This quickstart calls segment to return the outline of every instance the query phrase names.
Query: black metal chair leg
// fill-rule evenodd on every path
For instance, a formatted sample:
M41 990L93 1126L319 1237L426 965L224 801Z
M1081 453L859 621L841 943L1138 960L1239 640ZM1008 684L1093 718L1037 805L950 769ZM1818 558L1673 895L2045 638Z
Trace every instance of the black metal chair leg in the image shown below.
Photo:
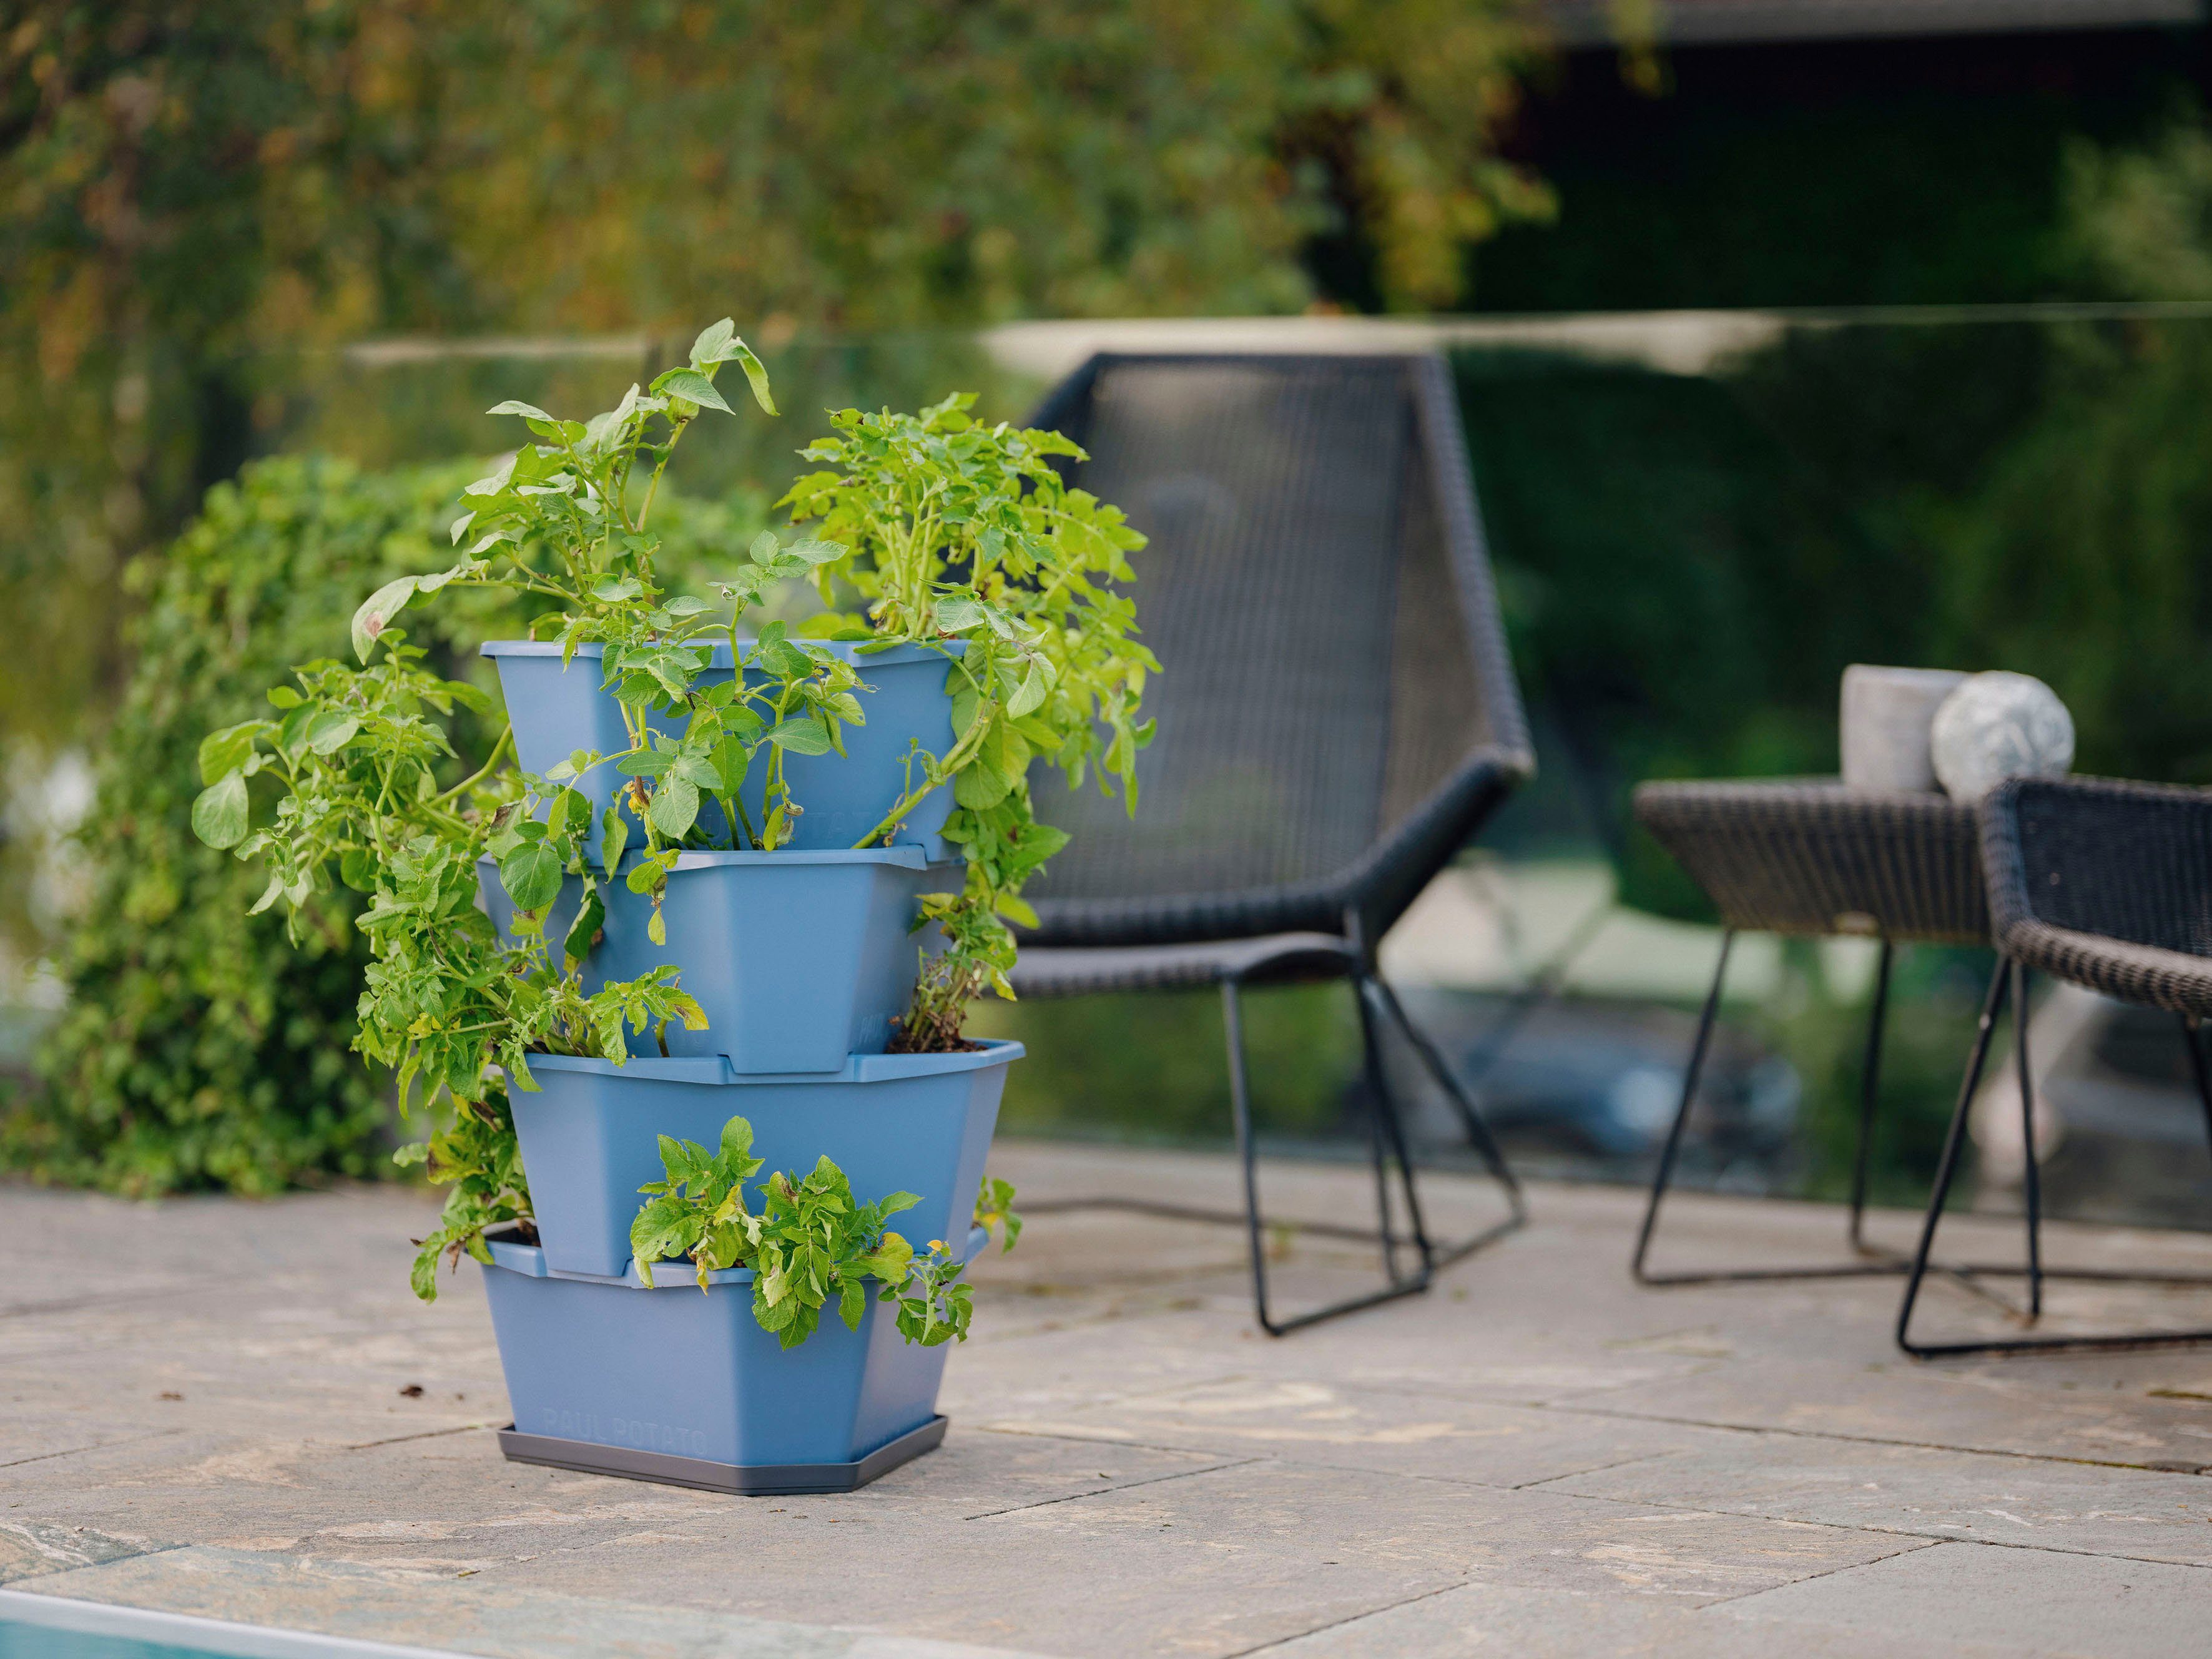
M1238 984L1232 979L1223 981L1224 1023L1230 1062L1232 1112L1243 1166L1246 1200L1246 1222L1257 1322L1268 1335L1277 1337L1336 1316L1426 1291L1431 1280L1431 1248L1422 1231L1410 1164L1401 1162L1401 1168L1423 1267L1409 1278L1396 1273L1385 1181L1379 1189L1384 1211L1380 1218L1389 1282L1380 1289L1345 1298L1285 1318L1277 1318L1271 1309L1265 1255L1264 1222L1258 1189L1256 1139L1252 1127L1249 1079L1242 1027ZM1380 1180L1382 1146L1395 1146L1402 1152L1402 1133L1386 1085L1380 1091L1370 1089ZM1371 1065L1376 1074L1382 1069L1363 1004L1363 1030L1368 1036ZM1342 1232L1340 1229L1302 1227L1302 1231Z
M2027 1024L2026 975L2001 957L1993 973L1966 1074L1947 1137L1916 1255L1911 1265L1896 1326L1897 1344L1908 1355L1921 1359L1984 1353L2075 1351L2113 1351L2212 1342L2212 1328L2000 1339L1930 1344L1911 1340L1910 1325L1951 1184L1957 1175L1973 1098L1986 1064L1995 1023L2010 990L2016 1028ZM2039 1184L2026 1188L2029 1213L2029 1261L2022 1267L1975 1264L1940 1269L1966 1280L1979 1276L2025 1276L2031 1281L2030 1306L2024 1316L2032 1321L2040 1308L2039 1286L2044 1279L2212 1286L2212 1279L2202 1274L2139 1272L2123 1269L2065 1269L2044 1267L2039 1259ZM2024 1153L2033 1169L2035 1149L2025 1044L2016 1050L2023 1085ZM2205 1076L2203 1054L2195 1041L2190 1040L2191 1060L2209 1127L2212 1133L2212 1082Z
M1431 1042L1410 1021L1389 986L1375 976L1353 934L1340 955L1358 1002L1369 1117L1370 1152L1376 1173L1378 1227L1373 1231L1324 1220L1283 1224L1297 1232L1381 1246L1386 1285L1287 1318L1276 1318L1271 1305L1266 1251L1267 1224L1260 1198L1249 1075L1243 1029L1241 995L1244 977L1270 966L1273 957L1221 980L1233 1126L1244 1188L1244 1204L1237 1211L1109 1195L1072 1197L1025 1204L1031 1216L1100 1208L1191 1222L1240 1225L1248 1237L1256 1317L1263 1330L1278 1336L1317 1322L1427 1289L1436 1270L1505 1235L1525 1222L1525 1206L1516 1182L1493 1138ZM1455 1102L1474 1143L1508 1193L1510 1218L1455 1244L1440 1248L1428 1234L1401 1113L1391 1087L1381 1044L1382 1017L1400 1029ZM1399 1230L1391 1189L1393 1164L1409 1228ZM1409 1244L1419 1259L1417 1271L1401 1271L1399 1252Z
M2031 1325L2041 1316L2043 1277L2039 1237L2040 1218L2039 1167L2037 1152L2029 1042L2030 1006L2027 969L2016 962L2013 966L2012 1000L2016 1071L2019 1077L2021 1107L2024 1200L2029 1302L2027 1319Z
M1680 1281L1671 1276L1661 1278L1646 1272L1645 1261L1660 1207L1668 1186L1687 1119L1691 1112L1718 1010L1735 932L1724 930L1713 979L1705 1000L1686 1066L1679 1105L1662 1147L1650 1198L1632 1259L1632 1277L1646 1285Z
M1357 976L1352 985L1363 1042L1363 1080L1372 1103L1367 1115L1367 1127L1375 1183L1379 1239L1384 1277L1394 1281L1397 1277L1398 1241L1395 1232L1389 1184L1388 1139L1384 1128L1385 1117L1389 1115L1385 1078L1372 1013Z
M2199 1022L2185 1014L2179 1018L2184 1041L2188 1051L2194 1080L2206 1125L2209 1146L2212 1146L2212 1072L2208 1072Z
M1264 1240L1261 1229L1255 1139L1250 1116L1248 1074L1237 986L1231 981L1222 984L1225 1043L1229 1064L1232 1121L1239 1152L1245 1200L1245 1217L1255 1306L1261 1326L1276 1334L1269 1321Z
M1887 938L1881 941L1863 1064L1859 1121L1853 1168L1848 1242L1853 1249L1864 1256L1878 1254L1863 1238L1863 1228L1888 994L1893 957L1893 945Z
M1886 1275L1905 1272L1905 1262L1864 1243L1860 1235L1869 1142L1886 1015L1893 947L1883 942L1868 1033L1866 1068L1862 1077L1860 1119L1848 1240L1858 1255L1879 1260L1798 1267L1674 1273L1653 1273L1645 1266L1662 1203L1669 1188L1711 1041L1735 933L1724 930L1720 955L1691 1051L1677 1111L1662 1148L1650 1199L1632 1260L1632 1275L1638 1282L1652 1286Z
M2000 957L1994 969L1979 1018L1969 1061L1940 1159L1918 1246L1909 1268L1896 1331L1897 1342L1905 1352L1918 1358L1960 1350L1955 1347L1917 1346L1909 1339L1909 1323L1928 1266L1935 1236L1960 1160L1972 1103L1986 1062L1996 1018L2002 1009L2010 977L2008 963Z
M1526 1223L1526 1206L1520 1183L1482 1115L1455 1072L1431 1040L1408 1016L1392 987L1378 975L1369 975L1362 982L1407 1042L1451 1104L1469 1139L1490 1172L1506 1192L1514 1226Z
M1505 1193L1509 1209L1507 1218L1453 1244L1432 1243L1420 1214L1401 1118L1394 1108L1386 1122L1406 1177L1407 1199L1413 1218L1415 1240L1431 1271L1455 1262L1526 1224L1527 1207L1518 1181L1477 1108L1432 1041L1407 1016L1391 988L1377 975L1364 974L1355 979L1361 995L1370 1000L1388 1015L1455 1106L1468 1137Z

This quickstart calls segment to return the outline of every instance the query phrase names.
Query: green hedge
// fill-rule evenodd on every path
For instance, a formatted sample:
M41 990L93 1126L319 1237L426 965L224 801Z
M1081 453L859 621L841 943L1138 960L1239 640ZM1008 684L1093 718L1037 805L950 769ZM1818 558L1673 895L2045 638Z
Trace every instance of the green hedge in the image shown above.
M61 966L69 1002L40 1056L41 1085L11 1102L0 1122L0 1160L37 1178L141 1195L209 1187L261 1194L331 1177L381 1174L392 1124L385 1084L349 1052L362 952L343 900L334 899L320 938L302 951L288 945L280 915L246 916L259 884L245 866L201 846L188 827L201 735L263 708L263 694L292 664L346 651L348 620L362 597L394 575L447 564L452 502L481 462L374 473L337 459L287 457L255 463L208 494L201 514L169 549L134 562L126 580L139 608L127 632L134 662L126 695L100 749L95 805L79 836L90 895ZM495 592L456 592L409 613L410 630L445 658L447 672L483 676L472 652L480 639L520 632L529 612ZM664 504L665 568L680 574L757 527L757 507L679 501ZM455 734L465 757L487 735L466 723Z

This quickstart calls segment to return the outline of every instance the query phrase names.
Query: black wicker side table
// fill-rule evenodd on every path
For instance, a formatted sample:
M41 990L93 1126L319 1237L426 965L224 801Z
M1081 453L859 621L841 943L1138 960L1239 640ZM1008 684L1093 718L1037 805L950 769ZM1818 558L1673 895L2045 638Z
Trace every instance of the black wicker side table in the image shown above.
M1903 1273L1905 1259L1873 1250L1862 1237L1869 1151L1894 945L1902 941L1987 945L1990 933L1974 811L1938 793L1881 793L1847 789L1837 780L1650 783L1635 792L1635 817L1703 888L1719 909L1724 929L1717 967L1692 1044L1678 1109L1662 1150L1631 1267L1640 1283L1655 1285ZM1840 1264L1656 1273L1645 1267L1659 1212L1673 1174L1716 1022L1733 940L1744 930L1801 936L1868 936L1881 942L1863 1065L1848 1236L1856 1259Z

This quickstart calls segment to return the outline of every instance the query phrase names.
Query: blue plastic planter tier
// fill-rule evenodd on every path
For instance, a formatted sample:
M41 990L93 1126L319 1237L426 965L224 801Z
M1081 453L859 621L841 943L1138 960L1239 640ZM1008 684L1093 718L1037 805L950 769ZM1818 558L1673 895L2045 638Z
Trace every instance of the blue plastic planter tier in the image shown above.
M662 1134L714 1147L727 1119L740 1115L750 1121L764 1171L809 1171L824 1154L843 1169L864 1202L902 1189L921 1200L892 1224L921 1249L931 1239L957 1240L967 1234L1010 1063L1023 1053L1020 1044L999 1040L963 1054L851 1055L837 1072L772 1076L741 1076L723 1059L605 1060L548 1054L531 1057L538 1091L512 1091L509 1097L545 1263L553 1271L619 1279L630 1267L629 1231L645 1184L665 1178L658 1142Z
M618 1276L574 1276L549 1268L544 1249L494 1238L484 1280L515 1424L500 1437L510 1460L750 1495L851 1490L938 1444L946 1427L934 1408L950 1345L924 1347L903 1340L891 1310L871 1298L859 1331L848 1330L832 1306L807 1342L787 1351L754 1320L750 1270L716 1272L702 1296L689 1263L662 1263L647 1289L631 1267ZM970 1257L983 1246L983 1234L963 1230Z
M857 852L685 853L670 875L662 908L666 944L655 946L647 933L652 906L617 878L601 887L607 912L600 939L584 966L585 989L641 976L658 964L674 964L683 988L699 1001L710 1023L703 1031L671 1024L665 1037L673 1057L726 1056L737 1073L839 1073L851 1054L880 1054L890 1038L891 1020L906 1011L917 975L919 951L942 947L937 927L909 934L919 894L960 884L958 871L931 870L921 847L899 846ZM483 906L498 927L510 928L514 911L489 859L478 866ZM557 950L575 915L581 884L571 877L550 908L546 932Z
M788 846L803 851L850 848L882 822L905 791L910 745L941 757L954 744L946 654L909 644L868 653L857 642L840 641L828 647L856 665L867 690L857 693L866 722L842 729L846 755L785 756L785 772L794 799L803 809ZM580 749L610 755L629 747L620 707L602 684L601 647L585 644L564 667L557 641L498 641L480 647L496 665L522 769L540 775ZM952 806L951 789L932 791L890 838L895 843L921 845L933 860L949 856L940 833ZM589 771L578 786L603 811L618 781L610 763ZM732 670L729 646L717 646L702 683L726 682ZM762 823L762 776L752 775L740 795L754 825ZM681 723L657 714L652 724L673 732ZM595 819L588 851L597 858L599 829ZM719 827L721 813L710 802L702 809Z

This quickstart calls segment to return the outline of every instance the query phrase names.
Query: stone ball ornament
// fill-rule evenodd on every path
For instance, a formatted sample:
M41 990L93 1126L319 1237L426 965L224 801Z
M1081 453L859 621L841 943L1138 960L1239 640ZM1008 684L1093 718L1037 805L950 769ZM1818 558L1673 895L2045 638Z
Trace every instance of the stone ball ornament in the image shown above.
M1930 729L1931 756L1936 777L1954 800L1974 802L2006 778L2021 775L2062 776L2070 769L2075 745L2071 715L2056 693L2034 677L2008 672L1989 672L1972 676L1958 687L1936 710Z

